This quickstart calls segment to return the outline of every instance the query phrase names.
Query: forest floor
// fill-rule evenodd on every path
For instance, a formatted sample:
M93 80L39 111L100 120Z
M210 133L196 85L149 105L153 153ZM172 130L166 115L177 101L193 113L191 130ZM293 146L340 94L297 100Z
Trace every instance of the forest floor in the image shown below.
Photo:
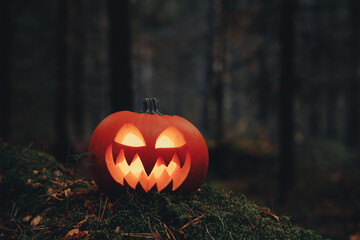
M296 153L296 169L295 176L296 184L284 203L280 203L277 198L278 189L277 164L277 158L273 155L249 154L233 151L231 155L236 157L228 165L228 177L225 181L220 179L213 175L208 182L214 187L243 193L253 202L265 206L278 213L290 215L293 224L313 229L322 236L334 239L360 240L360 163L357 155L352 153L339 143L320 139L312 139L297 147ZM235 174L233 169L239 170Z
M287 216L278 216L268 208L257 205L247 200L245 196L239 193L221 191L207 185L202 186L199 190L189 193L175 193L167 192L163 193L151 192L147 194L127 190L116 195L110 196L102 193L92 181L77 178L72 171L58 163L51 155L25 148L11 146L5 143L0 143L0 239L156 239L302 239L307 240L324 238L311 231L293 225Z

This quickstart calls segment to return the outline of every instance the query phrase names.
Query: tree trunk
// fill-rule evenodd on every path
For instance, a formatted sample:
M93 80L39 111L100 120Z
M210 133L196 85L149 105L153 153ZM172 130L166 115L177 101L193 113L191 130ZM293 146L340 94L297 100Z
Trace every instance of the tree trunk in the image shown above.
M80 145L81 139L84 134L84 117L85 113L84 108L84 61L85 56L84 51L86 41L85 36L84 27L85 29L84 13L83 0L77 1L71 1L71 14L70 18L72 23L71 30L71 36L72 40L70 46L68 46L71 51L71 65L72 67L70 71L71 91L71 117L72 131L73 129L72 135L76 138L72 141L75 141L74 145L76 149L78 151L84 147L76 147Z
M55 147L55 153L57 157L61 162L65 162L67 151L69 141L67 132L68 130L68 97L69 93L68 66L68 6L69 8L68 0L59 0L58 12L57 41L57 50L58 60L57 67L58 65L57 74L58 77L57 82L56 111L56 129L57 143Z
M348 83L347 96L347 117L345 135L346 133L346 142L349 147L353 149L357 149L359 141L358 139L359 133L359 102L359 79L358 75L359 67L359 61L358 57L359 51L360 31L359 27L360 27L359 23L360 19L358 15L360 10L360 2L357 0L350 0L350 11L351 37L351 41L349 45L350 49L349 50L351 55L350 72L351 70L350 78Z
M204 81L203 87L201 93L201 128L207 133L210 129L209 106L208 106L210 97L211 98L210 94L213 90L212 86L213 70L213 49L214 27L213 23L214 19L214 0L210 0L208 12L207 16L208 26L207 39L208 39L206 51L206 78Z
M214 4L213 8L214 14L214 32L215 30L213 45L213 76L215 84L214 92L216 107L216 128L215 137L218 142L223 139L224 131L224 113L223 109L224 89L224 83L223 79L224 75L224 53L225 47L224 40L225 42L224 29L224 1L218 0L214 0Z
M132 110L133 106L133 99L131 65L131 46L130 15L130 0L108 0L109 28L109 45L111 89L111 94L112 112L115 112L123 110Z
M335 139L337 134L336 113L336 106L338 95L338 91L335 86L334 82L330 82L327 87L326 104L326 137L330 139Z
M320 106L319 108L320 102L320 86L316 86L319 85L315 82L310 91L310 95L308 99L309 101L309 107L310 109L308 122L309 126L309 131L312 136L316 136L319 135L319 131L320 125L319 127L320 110ZM316 79L313 81L317 81Z
M326 76L329 80L326 91L326 123L325 136L330 139L336 139L338 131L338 126L336 122L336 109L339 96L339 91L336 77L338 70L338 58L335 57L336 46L335 41L336 41L332 29L336 24L336 17L335 13L337 12L336 5L336 0L331 0L329 3L330 5L328 14L326 19L330 26L327 30L328 34L328 48L325 55L326 63Z
M294 30L295 0L282 0L281 7L281 27L280 31L281 55L281 72L279 90L279 133L280 147L279 158L280 156L279 183L280 199L285 199L287 195L292 188L294 183L294 158L293 154L294 140L293 100L294 90L293 68L294 60Z
M4 1L1 8L2 10L0 21L2 32L2 39L0 59L0 71L2 75L0 79L1 82L0 93L0 138L8 139L10 137L11 121L10 121L12 109L11 107L12 101L12 78L11 74L12 64L11 65L12 57L11 59L12 54L11 50L12 36L13 35L12 28L12 1Z
M263 21L260 28L261 32L263 36L264 40L263 46L258 55L259 63L259 72L260 70L259 79L259 83L258 102L259 106L258 111L258 118L260 122L264 125L266 124L269 110L269 100L270 88L268 68L267 58L268 54L268 26L267 24L269 20L269 13L270 9L269 2L270 1L266 0L262 2L263 9L262 12Z

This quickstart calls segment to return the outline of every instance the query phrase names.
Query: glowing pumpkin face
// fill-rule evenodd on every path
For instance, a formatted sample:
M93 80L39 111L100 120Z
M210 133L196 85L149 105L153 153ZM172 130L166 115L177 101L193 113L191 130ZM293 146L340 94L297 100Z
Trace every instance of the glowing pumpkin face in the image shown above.
M145 104L145 113L136 113L125 111L115 113L103 120L95 130L92 136L89 146L89 152L93 152L94 156L90 157L93 164L90 169L96 183L101 187L109 191L126 186L128 186L134 189L140 188L147 192L152 189L159 191L165 189L174 190L192 190L198 188L204 180L206 175L208 164L208 152L206 144L199 131L189 121L177 116L160 115L157 108L157 104L154 99L147 99L147 104Z

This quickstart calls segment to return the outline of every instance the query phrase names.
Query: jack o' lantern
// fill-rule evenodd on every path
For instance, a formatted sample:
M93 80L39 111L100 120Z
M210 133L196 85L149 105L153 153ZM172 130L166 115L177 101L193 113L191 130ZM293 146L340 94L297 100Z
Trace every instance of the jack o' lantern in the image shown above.
M94 155L89 157L91 162L90 171L97 185L106 190L111 191L128 187L135 189L142 189L146 192L152 189L159 191L166 189L173 191L178 190L188 191L196 189L201 185L205 178L208 166L208 150L204 139L196 127L186 120L178 116L163 115L159 112L158 101L153 98L146 98L144 102L144 111L140 113L125 111L116 112L104 119L96 128L90 140L89 149Z

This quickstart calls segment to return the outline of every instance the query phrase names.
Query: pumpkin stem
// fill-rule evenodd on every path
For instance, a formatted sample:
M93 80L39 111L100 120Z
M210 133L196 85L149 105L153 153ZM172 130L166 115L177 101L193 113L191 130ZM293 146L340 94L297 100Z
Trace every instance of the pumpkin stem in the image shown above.
M159 107L159 101L155 98L145 98L143 102L143 113L152 114L164 115L160 112Z

